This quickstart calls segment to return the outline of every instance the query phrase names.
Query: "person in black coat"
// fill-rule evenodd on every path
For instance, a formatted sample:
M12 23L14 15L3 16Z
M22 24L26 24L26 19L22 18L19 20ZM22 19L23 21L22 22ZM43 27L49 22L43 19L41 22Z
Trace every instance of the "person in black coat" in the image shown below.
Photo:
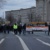
M0 25L0 32L3 32L3 25Z
M45 26L48 26L47 22L45 22Z
M26 30L26 24L24 24L22 28L23 28L23 33L25 36Z
M6 26L7 33L9 34L10 30L10 25L8 23Z
M50 23L48 26L48 36L50 32Z
M4 24L3 27L3 31L6 35L6 24Z
M22 31L22 25L20 23L18 26L18 31L20 35Z

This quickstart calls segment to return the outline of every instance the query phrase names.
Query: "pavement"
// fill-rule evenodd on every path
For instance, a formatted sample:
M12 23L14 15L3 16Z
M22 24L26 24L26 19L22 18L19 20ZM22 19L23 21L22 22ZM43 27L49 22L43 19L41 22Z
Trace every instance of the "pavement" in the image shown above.
M12 32L11 31L8 35L8 33L4 34L5 33L0 33L0 50L50 50L50 34L49 37L46 31L46 33L44 32L34 32L34 34L29 33L31 34L27 33L24 35L23 36L23 32L20 36L19 34L17 35L16 35Z

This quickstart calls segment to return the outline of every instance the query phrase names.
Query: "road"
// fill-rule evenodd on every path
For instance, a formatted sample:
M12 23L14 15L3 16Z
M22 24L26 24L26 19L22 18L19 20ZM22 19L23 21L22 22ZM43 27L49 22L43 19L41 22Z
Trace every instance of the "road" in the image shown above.
M8 34L0 33L0 50L50 50L50 36L47 35L47 32L46 34L43 32L37 32L33 34L30 34L26 33L26 35L20 34L22 35L17 34L19 35L16 35L12 32L11 32Z

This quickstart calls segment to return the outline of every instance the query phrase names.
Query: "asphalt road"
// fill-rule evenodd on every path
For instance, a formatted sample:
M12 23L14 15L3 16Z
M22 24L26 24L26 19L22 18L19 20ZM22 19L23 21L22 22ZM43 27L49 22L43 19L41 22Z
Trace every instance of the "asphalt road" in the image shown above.
M0 50L50 50L50 36L47 35L47 32L46 34L43 32L37 32L33 34L30 34L26 33L26 35L20 34L22 35L17 34L19 35L16 35L12 32L11 32L8 34L0 33Z

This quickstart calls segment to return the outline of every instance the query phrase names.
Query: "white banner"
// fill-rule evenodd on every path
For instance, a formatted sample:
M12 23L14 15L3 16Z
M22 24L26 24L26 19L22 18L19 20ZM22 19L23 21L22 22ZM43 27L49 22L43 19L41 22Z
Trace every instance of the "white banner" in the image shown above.
M40 30L45 31L43 30L47 31L48 29L48 27L33 27L29 28L26 28L26 31L38 30Z

